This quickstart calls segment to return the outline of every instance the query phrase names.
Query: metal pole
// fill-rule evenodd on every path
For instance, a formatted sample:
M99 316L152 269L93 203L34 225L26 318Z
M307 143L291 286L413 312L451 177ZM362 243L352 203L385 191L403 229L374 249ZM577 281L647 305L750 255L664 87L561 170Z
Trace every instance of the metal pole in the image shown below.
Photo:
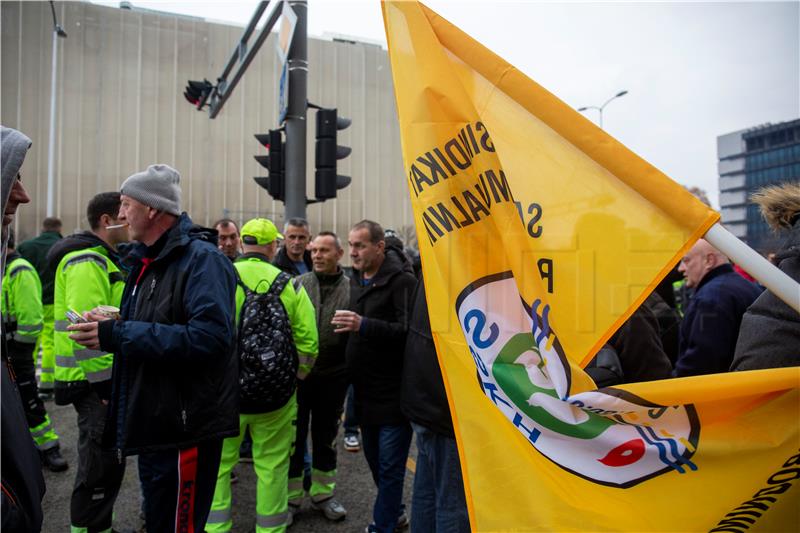
M51 82L50 117L49 132L48 155L47 199L46 216L50 217L54 216L54 171L56 116L56 96L57 74L58 32L58 27L54 24L53 33L52 58Z
M306 130L308 62L307 41L307 23L308 9L307 0L293 0L288 3L297 15L297 20L288 59L289 81L289 97L286 121L286 138L285 219L296 217L306 218Z
M709 243L732 260L766 287L779 298L796 311L800 312L800 285L785 273L729 232L721 224L716 223L708 231L704 237Z

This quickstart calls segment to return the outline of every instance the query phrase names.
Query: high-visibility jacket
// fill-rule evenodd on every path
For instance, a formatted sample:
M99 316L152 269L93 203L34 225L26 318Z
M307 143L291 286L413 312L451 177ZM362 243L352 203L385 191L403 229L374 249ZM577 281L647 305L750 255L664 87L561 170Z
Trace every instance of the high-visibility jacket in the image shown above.
M291 324L293 336L299 358L298 378L303 379L311 371L318 354L318 334L316 322L316 313L308 295L303 287L290 282L279 295ZM258 254L245 254L235 261L234 265L242 282L253 291L260 293L268 292L269 288L281 271L267 261L265 256ZM245 299L245 294L243 289L237 285L236 296L236 321L238 325L240 312Z
M21 343L35 344L38 336L42 331L43 309L41 296L42 292L40 279L32 264L15 253L10 257L5 269L2 282L2 315L6 325L5 331L9 338Z
M112 374L113 354L97 350L88 349L70 339L66 311L70 309L81 314L100 305L119 306L125 283L125 276L110 256L107 247L99 245L67 253L60 261L56 270L54 301L54 315L55 323L54 344L56 356L55 374L57 403L70 403L74 396L69 392L82 393L91 385L102 397L108 394Z

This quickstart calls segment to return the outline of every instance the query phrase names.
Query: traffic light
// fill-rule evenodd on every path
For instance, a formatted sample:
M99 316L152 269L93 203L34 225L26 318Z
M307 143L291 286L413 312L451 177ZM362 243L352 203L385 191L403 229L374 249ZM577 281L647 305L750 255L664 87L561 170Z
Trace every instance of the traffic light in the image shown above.
M203 81L199 81L189 80L184 95L187 100L199 110L201 110L205 105L213 89L213 85L209 81L204 79Z
M271 130L266 134L255 134L256 139L264 146L268 149L268 155L258 155L254 156L257 162L269 172L269 177L255 177L254 179L259 186L267 190L272 197L276 200L285 201L285 162L283 154L284 146L281 130Z
M319 201L337 197L337 191L348 186L351 181L350 176L337 175L337 161L349 156L352 148L337 145L337 132L350 126L351 120L337 116L337 109L329 109L319 108L317 112L315 161L316 165L315 176L315 196Z

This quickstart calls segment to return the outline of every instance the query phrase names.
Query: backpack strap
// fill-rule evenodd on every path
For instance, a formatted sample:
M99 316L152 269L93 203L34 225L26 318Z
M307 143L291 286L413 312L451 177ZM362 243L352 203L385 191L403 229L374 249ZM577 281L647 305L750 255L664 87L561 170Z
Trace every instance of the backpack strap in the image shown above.
M268 293L278 298L288 283L291 281L292 277L287 273L282 271L278 275L273 282L268 291Z
M245 296L246 296L252 292L253 292L242 280L240 276L239 271L235 268L234 267L234 271L236 275L236 281L237 285L241 287L243 289Z

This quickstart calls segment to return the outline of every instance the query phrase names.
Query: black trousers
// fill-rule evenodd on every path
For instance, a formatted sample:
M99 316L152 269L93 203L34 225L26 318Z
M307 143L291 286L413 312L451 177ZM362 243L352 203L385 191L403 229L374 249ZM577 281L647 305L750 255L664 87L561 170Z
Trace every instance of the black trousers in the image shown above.
M17 384L23 404L24 411L29 428L34 428L46 422L46 410L42 401L39 397L35 374L35 363L33 357L35 343L21 343L14 340L8 340L7 344L9 360L17 378Z
M139 473L144 499L144 505L147 533L203 532L212 502L220 463L223 439L202 442L195 447L181 450L170 450L140 454L138 459Z
M324 472L335 471L337 462L335 440L337 436L347 389L347 381L345 376L315 376L312 372L306 380L298 382L297 399L298 404L296 442L290 462L289 478L297 478L303 474L305 445L303 445L307 439L310 421L312 446L312 464L314 469Z
M71 499L71 523L74 527L87 528L89 533L111 529L113 508L121 486L125 470L125 460L120 461L113 450L103 448L101 444L106 419L107 407L93 390L72 402L76 411L79 432L78 445L78 467Z

